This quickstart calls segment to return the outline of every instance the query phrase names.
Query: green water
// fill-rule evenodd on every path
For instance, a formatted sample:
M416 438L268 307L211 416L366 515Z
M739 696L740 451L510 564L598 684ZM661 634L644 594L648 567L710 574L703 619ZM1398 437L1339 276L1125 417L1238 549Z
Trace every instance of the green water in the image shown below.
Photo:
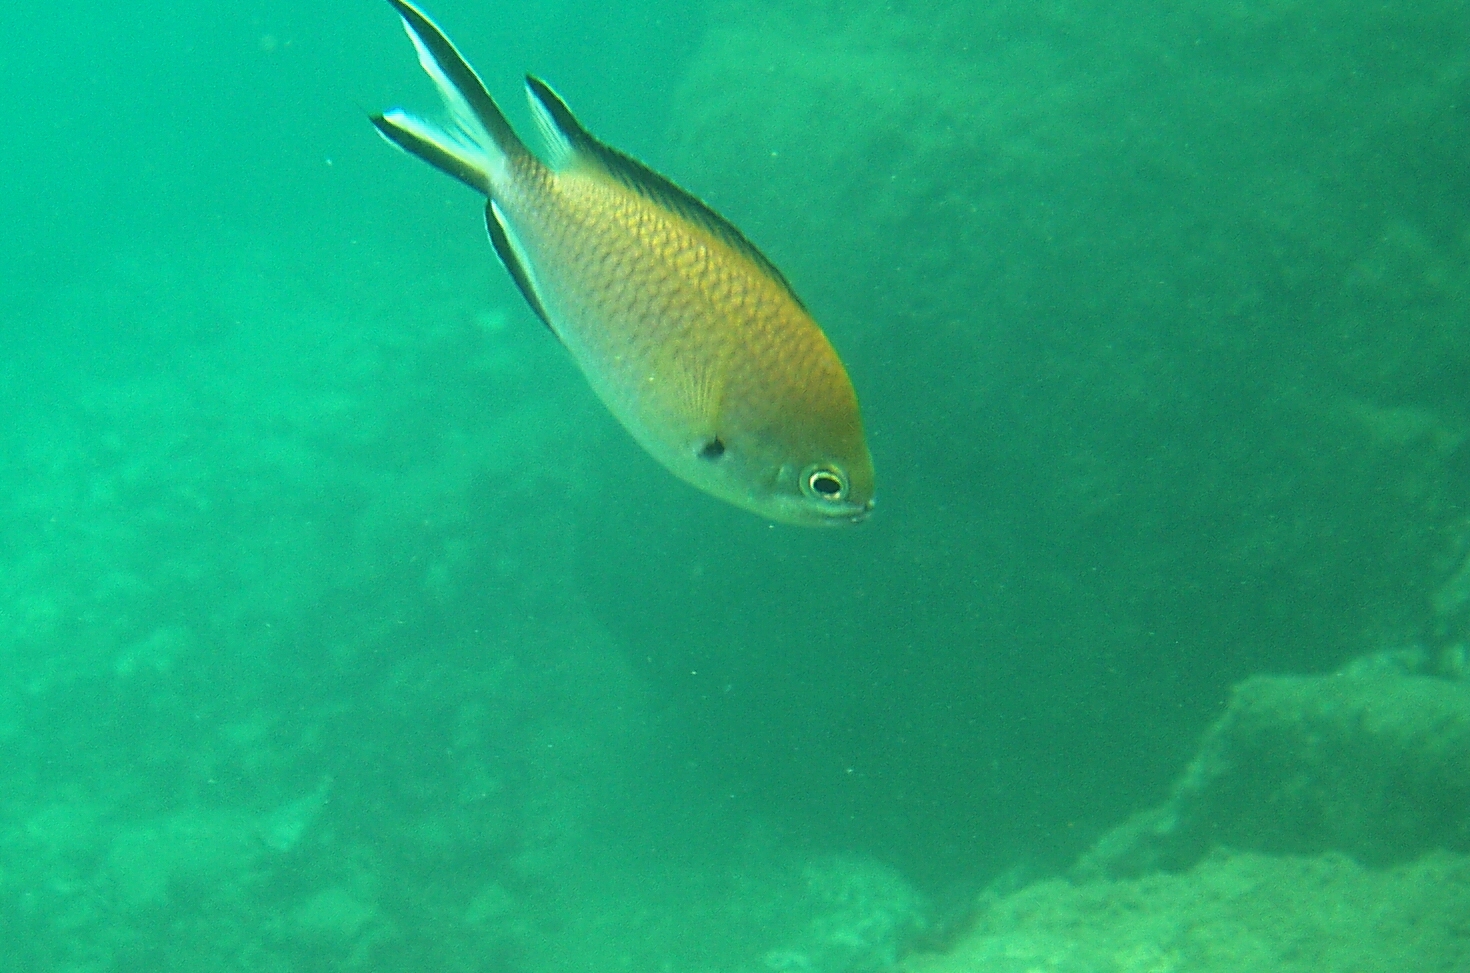
M1470 546L1470 9L1464 2L1020 3L433 3L439 18L525 133L521 72L550 79L592 130L709 200L779 263L843 354L862 400L880 483L878 511L850 532L774 527L694 492L659 469L618 428L494 262L474 196L376 138L368 112L435 102L394 15L382 2L101 5L65 1L0 13L0 66L8 79L0 433L0 971L603 971L876 973L891 966L923 923L1000 875L1048 875L1132 812L1159 802L1238 681L1253 674L1326 672L1361 654L1415 643L1436 652L1470 634L1455 578Z

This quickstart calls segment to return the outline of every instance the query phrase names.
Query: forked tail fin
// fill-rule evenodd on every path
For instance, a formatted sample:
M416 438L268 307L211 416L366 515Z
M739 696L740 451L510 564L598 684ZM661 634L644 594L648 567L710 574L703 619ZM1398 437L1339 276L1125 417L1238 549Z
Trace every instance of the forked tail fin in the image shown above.
M420 65L432 80L451 116L446 127L396 108L370 118L376 128L389 141L489 197L494 186L505 178L510 160L527 152L473 69L429 17L406 0L388 0L398 12L418 54Z

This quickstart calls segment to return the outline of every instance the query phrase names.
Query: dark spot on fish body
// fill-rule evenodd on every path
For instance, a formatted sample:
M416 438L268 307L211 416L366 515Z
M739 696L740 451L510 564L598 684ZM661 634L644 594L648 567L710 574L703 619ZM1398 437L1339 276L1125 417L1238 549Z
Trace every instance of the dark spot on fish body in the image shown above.
M716 460L723 456L726 451L726 447L723 441L717 436L707 441L699 450L698 454L701 459L712 461Z

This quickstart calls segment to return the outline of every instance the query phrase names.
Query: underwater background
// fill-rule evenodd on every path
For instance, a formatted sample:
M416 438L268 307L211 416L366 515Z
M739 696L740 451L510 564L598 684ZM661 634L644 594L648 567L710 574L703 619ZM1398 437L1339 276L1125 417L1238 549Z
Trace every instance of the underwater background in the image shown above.
M636 971L642 973L936 972L1470 969L1470 4L1451 1L1186 0L1182 3L762 0L684 4L437 0L429 7L524 133L523 71L553 82L591 130L712 203L780 265L841 352L859 392L880 482L877 511L851 531L779 528L692 491L659 468L618 427L494 261L474 195L388 147L366 120L383 107L435 103L387 3L55 3L0 12L0 63L11 93L0 210L0 971Z

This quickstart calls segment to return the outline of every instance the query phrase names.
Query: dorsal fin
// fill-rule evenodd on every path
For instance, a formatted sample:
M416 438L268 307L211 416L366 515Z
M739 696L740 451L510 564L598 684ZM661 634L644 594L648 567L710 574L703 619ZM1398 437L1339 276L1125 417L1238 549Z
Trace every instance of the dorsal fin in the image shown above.
M768 276L778 283L798 306L804 306L780 270L736 227L705 203L637 160L600 142L581 125L561 98L543 81L528 74L526 84L538 125L546 139L552 167L558 168L579 162L598 166L626 187L701 227L752 261Z

